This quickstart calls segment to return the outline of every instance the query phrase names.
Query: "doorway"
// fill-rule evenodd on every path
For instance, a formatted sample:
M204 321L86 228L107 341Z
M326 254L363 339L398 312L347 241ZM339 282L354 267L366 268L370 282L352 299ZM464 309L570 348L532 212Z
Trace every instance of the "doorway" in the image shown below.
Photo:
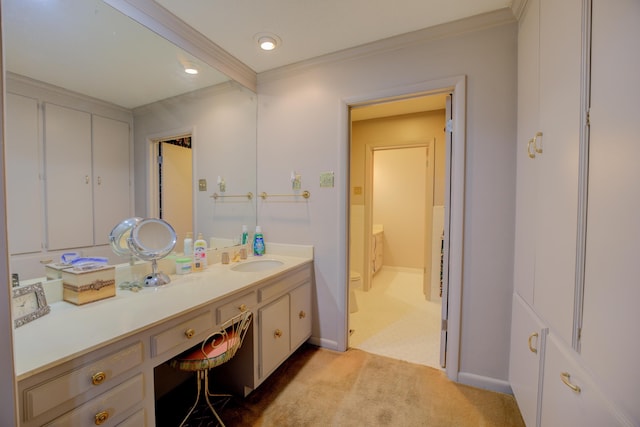
M173 227L178 237L175 250L183 253L183 238L189 232L193 232L193 169L192 138L191 134L152 139L153 165L151 191L153 203L153 210L152 215L165 220Z
M349 294L350 328L349 345L367 351L434 367L444 367L444 354L440 358L441 294L441 257L444 204L446 93L389 102L375 102L352 110L350 146L350 216L349 275L351 288Z

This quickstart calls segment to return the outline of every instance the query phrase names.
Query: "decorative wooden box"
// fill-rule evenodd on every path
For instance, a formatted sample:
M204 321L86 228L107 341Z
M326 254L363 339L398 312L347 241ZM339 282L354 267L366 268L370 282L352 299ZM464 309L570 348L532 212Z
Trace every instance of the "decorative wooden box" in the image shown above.
M63 300L78 305L80 305L112 297L116 295L115 281L115 266L107 266L96 269L87 271L80 271L73 269L62 270L63 294Z

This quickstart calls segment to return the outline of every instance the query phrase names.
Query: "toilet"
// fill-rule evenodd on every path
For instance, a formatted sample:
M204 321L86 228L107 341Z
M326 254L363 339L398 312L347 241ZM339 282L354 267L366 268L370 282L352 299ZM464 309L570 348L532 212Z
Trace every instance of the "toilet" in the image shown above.
M350 293L349 298L349 312L354 313L358 311L358 307L356 297L354 290L358 289L362 286L361 275L357 272L352 270L350 271L349 290Z

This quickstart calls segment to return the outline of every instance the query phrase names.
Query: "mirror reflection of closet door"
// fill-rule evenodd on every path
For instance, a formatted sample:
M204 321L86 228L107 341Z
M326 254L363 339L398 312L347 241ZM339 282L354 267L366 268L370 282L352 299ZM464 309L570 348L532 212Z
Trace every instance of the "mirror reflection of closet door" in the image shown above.
M193 180L192 153L192 149L168 143L159 143L162 160L160 171L160 186L159 199L160 217L169 223L175 229L178 240L175 250L179 252L183 251L183 241L187 232L193 232L193 193L192 184Z

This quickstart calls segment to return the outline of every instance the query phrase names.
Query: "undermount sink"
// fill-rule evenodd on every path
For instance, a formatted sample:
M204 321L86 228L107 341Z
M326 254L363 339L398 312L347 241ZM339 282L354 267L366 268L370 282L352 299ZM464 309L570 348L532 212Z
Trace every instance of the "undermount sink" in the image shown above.
M236 265L231 268L231 270L239 272L258 272L267 270L275 268L283 265L284 263L282 261L273 259L261 259L257 260L253 260L241 263Z

